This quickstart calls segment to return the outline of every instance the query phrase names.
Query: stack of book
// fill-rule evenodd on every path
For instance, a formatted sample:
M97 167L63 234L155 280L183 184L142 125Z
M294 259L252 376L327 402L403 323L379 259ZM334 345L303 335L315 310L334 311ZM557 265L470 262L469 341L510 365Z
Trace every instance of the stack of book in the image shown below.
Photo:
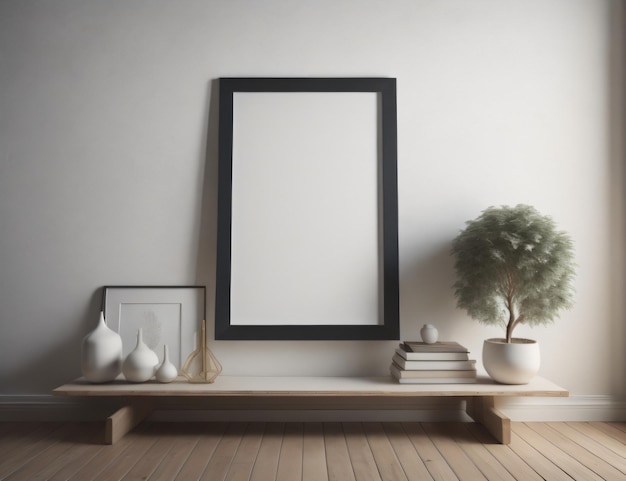
M469 360L469 350L456 342L439 342L432 344L406 341L400 344L393 357L390 369L393 377L397 379L399 383L426 384L476 383L476 373L475 360Z

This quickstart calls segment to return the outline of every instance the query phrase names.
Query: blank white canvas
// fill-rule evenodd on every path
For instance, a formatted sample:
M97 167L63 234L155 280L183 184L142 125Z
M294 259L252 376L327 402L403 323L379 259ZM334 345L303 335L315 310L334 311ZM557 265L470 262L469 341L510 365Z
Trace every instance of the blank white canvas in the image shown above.
M170 360L178 367L182 367L181 360L182 307L181 303L156 303L124 302L119 304L119 333L123 340L131 341L123 343L123 354L124 358L136 348L136 342L132 342L136 339L138 329L141 328L143 340L158 356L161 362L163 358L163 345L168 344Z
M231 325L379 325L378 168L378 93L294 93L234 93L231 291Z

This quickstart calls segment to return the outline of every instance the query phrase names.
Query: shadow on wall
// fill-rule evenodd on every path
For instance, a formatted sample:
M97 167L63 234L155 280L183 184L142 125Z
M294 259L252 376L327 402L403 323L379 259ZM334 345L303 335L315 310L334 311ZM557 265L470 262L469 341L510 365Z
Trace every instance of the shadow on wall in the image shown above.
M206 128L205 162L198 248L197 261L196 284L207 286L206 308L207 316L207 328L210 340L214 335L215 274L216 264L217 234L217 204L218 150L219 116L219 79L212 79L208 87L207 121Z
M400 304L402 324L401 329L401 336L403 340L420 340L420 328L427 323L436 325L440 333L440 337L450 338L454 329L453 322L456 311L456 305L453 288L455 277L453 265L453 259L450 253L451 245L447 243L436 246L432 251L404 263L400 276Z
M624 129L626 122L626 96L624 90L624 82L626 78L626 69L624 40L626 40L626 9L622 2L613 2L611 6L611 22L608 82L609 99L608 122L611 127L609 133L611 185L609 203L611 207L611 247L613 259L611 276L613 289L611 308L612 330L613 334L611 348L612 355L611 364L614 370L612 377L614 393L622 400L626 400L626 353L624 347L626 343L626 301L624 295L626 284L626 170L623 165L626 154L626 141L624 137Z
M81 348L83 338L97 326L101 304L101 287L93 292L88 302L84 307L81 314L77 309L78 320L71 324L82 327L75 330L72 335L44 352L32 352L28 362L12 371L6 378L0 380L0 386L11 386L12 393L26 394L31 393L44 394L64 383L81 376ZM33 390L33 386L37 386L36 391ZM36 335L34 331L31 335Z

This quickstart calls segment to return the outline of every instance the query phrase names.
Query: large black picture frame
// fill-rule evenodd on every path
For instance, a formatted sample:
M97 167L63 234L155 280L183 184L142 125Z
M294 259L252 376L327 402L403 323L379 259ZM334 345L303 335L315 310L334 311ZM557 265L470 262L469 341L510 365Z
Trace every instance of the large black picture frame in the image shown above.
M219 157L215 321L215 339L220 340L390 340L399 339L399 289L398 240L396 78L219 78ZM377 212L371 214L376 216L378 227L378 260L379 320L377 325L363 324L339 324L241 325L231 324L231 259L233 255L231 241L233 194L233 145L235 133L233 129L233 96L240 92L372 92L377 94L378 175Z

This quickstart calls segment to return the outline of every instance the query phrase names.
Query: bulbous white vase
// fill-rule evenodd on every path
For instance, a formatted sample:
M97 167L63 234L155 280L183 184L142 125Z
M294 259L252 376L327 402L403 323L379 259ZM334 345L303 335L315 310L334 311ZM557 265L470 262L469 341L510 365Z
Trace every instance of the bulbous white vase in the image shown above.
M162 383L168 383L173 381L178 375L178 371L176 367L169 359L169 353L168 346L164 344L164 357L162 362L155 372L155 376L156 380Z
M154 374L159 362L158 356L143 342L142 335L142 330L140 327L137 334L137 344L135 348L126 358L122 366L122 372L127 380L133 382L144 382L150 379Z
M534 340L518 338L513 338L511 343L507 343L504 339L488 339L484 341L482 354L483 362L483 366L491 378L498 382L505 384L528 384L537 373L540 366L540 352L538 343Z
M426 324L421 328L420 333L421 337L424 343L429 344L433 344L437 342L438 338L438 330L431 324Z
M91 382L98 383L112 381L120 374L122 366L122 341L119 334L108 328L105 322L103 312L101 312L97 327L91 332L85 336L82 342L81 359L81 367L82 373L85 379Z

